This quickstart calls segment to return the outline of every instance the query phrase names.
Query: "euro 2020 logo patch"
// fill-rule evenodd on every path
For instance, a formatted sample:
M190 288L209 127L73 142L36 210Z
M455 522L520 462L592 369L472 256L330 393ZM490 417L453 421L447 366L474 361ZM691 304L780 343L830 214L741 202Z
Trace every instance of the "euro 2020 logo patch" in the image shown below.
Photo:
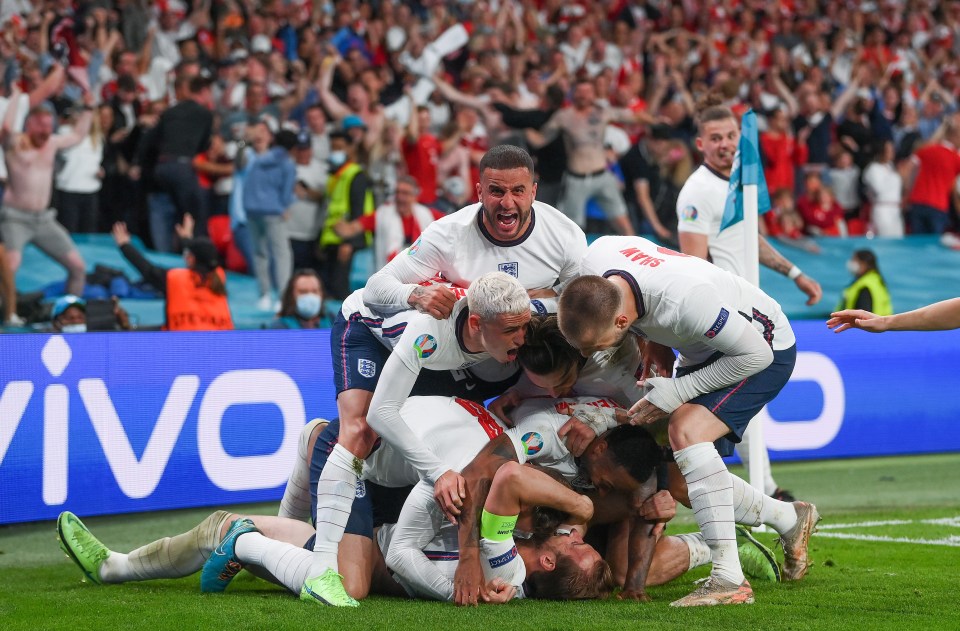
M528 432L521 437L521 442L524 448L526 455L535 455L541 451L543 446L543 441L541 435L535 432Z
M501 263L498 265L499 271L503 272L512 276L518 279L518 262L510 262L506 263Z
M367 359L358 359L358 370L359 374L366 378L373 378L376 374L376 370L377 366L375 362Z
M693 206L687 206L681 210L681 217L683 221L690 222L696 221L698 217L698 213L697 209Z
M410 256L414 256L419 249L421 242L421 238L418 238L408 249L407 254Z
M434 337L428 334L421 334L415 341L414 346L420 358L425 359L431 356L437 350L437 343Z

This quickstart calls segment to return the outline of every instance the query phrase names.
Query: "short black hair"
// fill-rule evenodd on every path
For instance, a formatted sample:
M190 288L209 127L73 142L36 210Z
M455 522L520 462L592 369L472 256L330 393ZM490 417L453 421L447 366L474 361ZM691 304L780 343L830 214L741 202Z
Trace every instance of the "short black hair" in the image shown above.
M630 425L620 425L606 433L604 437L606 441L614 463L625 468L628 472L638 483L645 483L656 471L663 458L663 451L648 431L641 427Z
M294 148L298 142L296 133L288 129L282 129L275 135L274 144L288 151Z
M188 90L190 94L197 94L206 89L212 86L213 82L211 78L201 75L196 75L198 76L191 77L188 84Z
M480 162L479 171L481 176L486 169L501 170L508 170L518 168L526 168L532 176L535 172L533 160L529 153L519 146L504 144L492 148L485 153Z

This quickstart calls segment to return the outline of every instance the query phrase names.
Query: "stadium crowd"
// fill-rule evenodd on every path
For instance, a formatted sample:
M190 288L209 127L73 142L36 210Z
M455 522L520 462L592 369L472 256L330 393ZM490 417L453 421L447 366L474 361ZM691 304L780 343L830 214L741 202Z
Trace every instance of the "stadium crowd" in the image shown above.
M109 550L68 510L57 519L61 547L94 584L172 578L200 571L202 591L222 592L242 567L261 570L308 602L349 607L375 592L475 603L527 598L603 598L618 586L621 599L650 600L646 589L710 562L710 576L674 607L753 603L752 580L801 580L811 567L807 544L821 517L813 504L795 500L768 476L760 490L731 475L724 464L753 418L786 385L798 356L793 330L779 303L743 278L742 223L720 231L718 209L727 195L743 110L760 112L766 169L777 205L764 228L782 238L888 230L903 219L878 210L890 201L896 149L908 146L911 231L943 231L957 172L944 157L960 134L944 89L921 69L949 54L938 37L906 39L915 58L898 66L899 39L879 41L890 12L825 4L490 3L230 2L14 2L3 8L5 96L2 133L7 171L1 224L6 296L30 242L67 268L69 294L82 295L86 266L71 235L84 231L109 231L123 255L166 300L166 329L232 329L224 268L250 271L257 279L260 311L279 315L274 328L314 328L328 323L338 418L306 425L278 517L214 513L193 530L123 553ZM759 262L790 278L813 304L823 295L819 284L760 239ZM90 314L81 297L55 302L53 331L82 331ZM159 251L182 251L186 268L158 268L133 245L133 234ZM663 537L677 501L692 508L700 533ZM350 294L350 273L357 251L371 248L376 267L364 287ZM784 565L747 530L763 523L781 535ZM869 192L867 163L883 166L883 197ZM912 36L940 18L916 8ZM343 302L329 324L320 308L324 295ZM115 302L107 316L125 329L130 321ZM905 128L911 107L923 109L915 130ZM608 233L588 246L585 231ZM633 235L655 233L660 244Z
M955 117L960 79L960 2L870 1L585 2L296 1L7 0L0 11L0 107L8 140L49 111L58 141L50 198L29 209L16 189L28 186L17 158L0 167L6 193L3 219L5 303L14 297L13 279L25 243L33 241L70 270L70 293L82 293L82 262L67 235L23 225L48 207L68 233L107 232L119 221L156 251L181 250L175 227L189 212L196 220L196 236L212 239L228 269L256 274L262 312L276 312L293 269L315 269L329 297L341 300L349 294L349 272L355 252L371 246L377 269L416 238L432 220L477 200L478 163L487 148L505 143L527 146L536 158L539 200L554 205L592 233L653 234L664 243L677 243L678 191L700 161L695 125L699 101L711 91L738 114L751 107L759 115L764 168L774 205L762 226L771 236L814 248L804 236L940 234L954 226L960 128Z

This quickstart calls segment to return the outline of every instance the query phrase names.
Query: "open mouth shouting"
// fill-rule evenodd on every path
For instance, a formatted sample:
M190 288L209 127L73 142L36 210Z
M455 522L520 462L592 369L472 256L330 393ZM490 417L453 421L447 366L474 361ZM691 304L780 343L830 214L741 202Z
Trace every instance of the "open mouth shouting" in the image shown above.
M520 220L520 214L518 210L507 211L505 210L499 210L495 216L497 225L500 231L506 233L512 233L518 228Z

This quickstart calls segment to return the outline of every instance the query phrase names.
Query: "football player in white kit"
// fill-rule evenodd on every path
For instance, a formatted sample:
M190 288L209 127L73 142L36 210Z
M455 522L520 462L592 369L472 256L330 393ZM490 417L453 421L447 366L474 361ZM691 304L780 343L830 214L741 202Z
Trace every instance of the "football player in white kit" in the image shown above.
M476 185L479 201L432 223L416 242L371 277L363 292L363 300L370 308L387 313L413 308L438 318L449 318L455 299L454 293L444 286L421 287L418 283L438 275L465 289L482 274L498 270L515 276L530 293L531 298L543 300L544 311L555 312L549 303L559 288L577 275L580 260L586 250L586 237L579 227L554 207L535 200L534 161L524 149L510 145L500 145L489 150L480 161L480 182Z
M682 252L710 261L719 267L740 276L745 274L744 245L744 222L738 222L721 231L720 227L729 188L735 153L739 145L740 133L738 120L730 109L721 105L707 105L699 115L696 143L704 158L703 164L690 176L680 192L677 203L679 245ZM808 276L770 245L761 233L759 238L759 263L795 281L798 288L809 297L808 305L816 304L822 298L822 289L816 280ZM793 496L779 488L772 476L767 453L764 449L765 466L764 492L769 495L788 501L793 501ZM745 466L749 469L748 435L735 449Z
M631 332L680 352L677 378L656 377L646 380L652 390L631 408L632 423L647 424L669 415L668 435L676 463L687 482L689 498L701 529L712 551L713 569L710 579L690 595L672 603L676 606L753 603L753 593L737 560L732 488L746 483L727 472L717 447L727 456L754 415L781 390L788 380L796 360L795 337L777 302L741 278L697 258L674 252L638 237L603 237L591 245L582 264L582 276L569 284L560 300L558 319L563 335L584 355L618 345ZM784 542L786 579L800 579L808 569L807 541L820 517L812 504L796 502L777 528Z
M189 532L162 539L123 554L108 550L72 513L64 512L57 521L61 547L93 583L100 584L188 576L202 567L201 591L221 592L243 567L267 569L267 577L299 594L310 567L313 527L303 522L282 517L234 515L218 510ZM591 546L584 545L579 530L559 536L545 533L535 541L513 542L513 527L522 506L545 506L566 513L568 525L586 524L593 512L591 501L538 471L506 468L494 482L486 507L484 551L488 578L483 597L490 603L512 598L515 588L526 588L526 596L545 598L593 598L609 593L610 570ZM363 598L370 592L451 600L457 555L456 528L450 524L441 528L442 519L428 484L421 482L420 502L408 501L397 525L387 524L375 535L370 518L361 534L370 544L359 556L342 559L356 598ZM411 420L410 429L450 467L459 470L492 438L501 435L505 429L478 403L446 397L411 397L403 406L403 415ZM382 481L409 483L418 476L395 450L386 444L365 465L365 476ZM392 558L397 582L385 571L384 556ZM371 508L355 503L353 511ZM323 431L336 435L334 424ZM425 521L430 535L423 539Z
M326 499L318 505L317 522L327 525L316 535L314 568L304 588L303 597L327 604L357 605L344 590L337 569L338 546L347 523L364 457L368 456L378 435L403 454L425 480L434 482L437 494L446 494L458 501L463 491L459 473L444 466L411 432L402 419L399 411L412 389L422 368L445 370L462 369L489 358L501 363L513 362L524 338L526 324L530 318L530 303L526 292L515 277L495 270L478 278L465 298L455 303L451 319L438 320L427 314L409 311L386 317L366 309L356 294L346 301L330 333L340 423L340 441L332 452L319 478L317 493Z

